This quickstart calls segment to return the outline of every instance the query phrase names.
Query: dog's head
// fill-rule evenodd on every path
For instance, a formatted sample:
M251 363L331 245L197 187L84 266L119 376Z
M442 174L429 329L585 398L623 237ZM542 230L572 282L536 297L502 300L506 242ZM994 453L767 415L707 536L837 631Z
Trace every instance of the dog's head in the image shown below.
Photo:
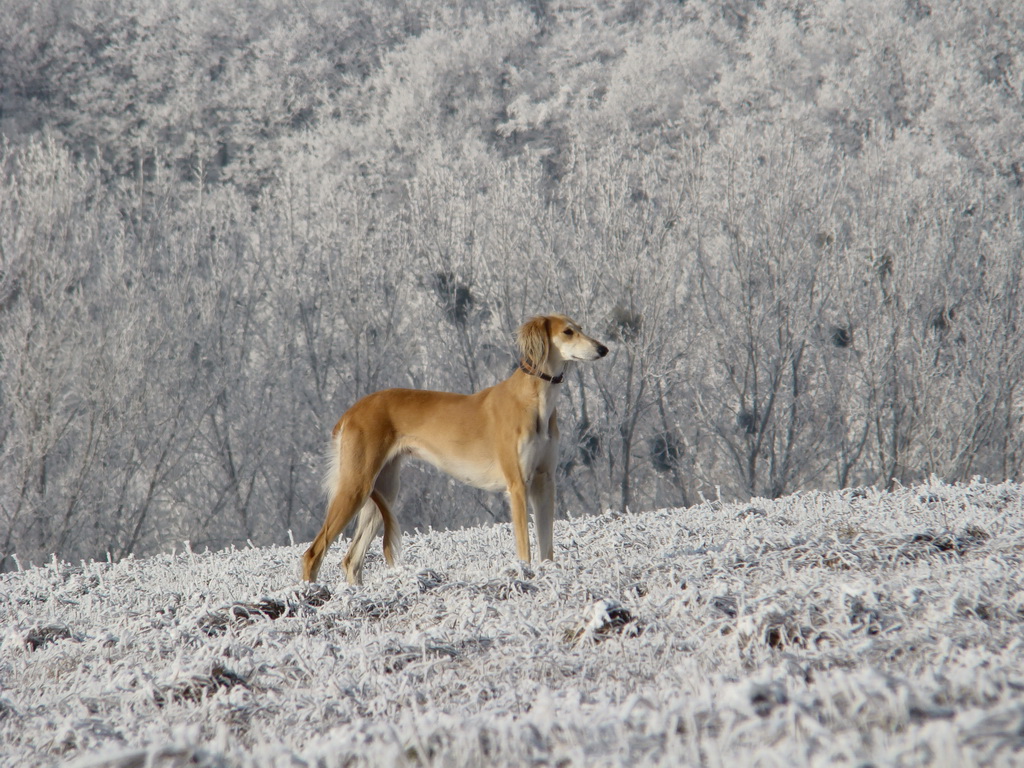
M517 343L523 360L532 366L541 369L556 363L566 361L594 361L608 354L608 347L583 333L578 324L564 315L546 315L532 318L522 325L517 334Z

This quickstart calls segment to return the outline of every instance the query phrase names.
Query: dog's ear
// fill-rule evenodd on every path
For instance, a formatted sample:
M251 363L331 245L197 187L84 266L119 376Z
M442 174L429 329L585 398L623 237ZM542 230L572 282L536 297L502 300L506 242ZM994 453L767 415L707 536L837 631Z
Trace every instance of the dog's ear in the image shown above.
M530 364L536 366L542 366L547 360L550 348L550 336L547 317L533 317L520 327L517 334L516 342L522 357Z

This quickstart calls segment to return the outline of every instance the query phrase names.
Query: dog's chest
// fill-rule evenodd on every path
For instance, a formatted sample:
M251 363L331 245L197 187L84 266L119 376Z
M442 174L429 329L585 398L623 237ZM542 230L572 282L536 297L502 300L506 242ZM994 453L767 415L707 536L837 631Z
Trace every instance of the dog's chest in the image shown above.
M526 430L519 447L520 466L525 480L529 482L541 463L550 456L555 447L554 442L557 438L557 434L552 434L553 416L554 408L543 410L538 410L533 416L533 420Z
M549 442L549 438L539 436L536 434L524 440L520 446L520 464L524 480L528 483L536 471L543 458L547 453Z

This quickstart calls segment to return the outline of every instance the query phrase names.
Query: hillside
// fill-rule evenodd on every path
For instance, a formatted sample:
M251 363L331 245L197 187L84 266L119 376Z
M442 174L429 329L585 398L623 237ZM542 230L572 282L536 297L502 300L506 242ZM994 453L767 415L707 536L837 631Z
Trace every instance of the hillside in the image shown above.
M387 571L378 553L369 564L363 589L340 584L340 546L330 552L322 586L298 587L293 573L302 546L172 555L119 563L52 564L0 577L0 764L102 766L392 766L877 765L1018 765L1024 745L1024 576L1024 489L1015 484L963 486L925 485L885 493L869 490L806 494L744 504L705 503L686 509L582 517L557 524L558 563L525 567L514 562L508 525L406 535L403 565Z

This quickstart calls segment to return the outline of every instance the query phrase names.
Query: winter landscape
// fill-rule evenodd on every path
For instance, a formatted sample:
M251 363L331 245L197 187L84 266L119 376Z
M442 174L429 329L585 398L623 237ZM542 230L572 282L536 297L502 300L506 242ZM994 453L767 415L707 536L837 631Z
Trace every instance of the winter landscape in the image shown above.
M1021 560L1024 514L1024 3L1001 0L256 0L2 0L0 10L0 753L2 766L261 766L1011 765L1024 763ZM515 561L504 498L410 470L398 505L406 556L388 571L376 546L361 589L344 586L335 546L316 586L297 581L297 557L322 523L322 457L334 421L359 397L388 386L471 392L506 378L516 363L511 335L529 315L564 311L611 350L600 362L568 373L561 397L555 564Z
M114 768L190 766L802 766L1011 766L1024 760L1024 494L1018 484L953 486L936 483L882 493L863 489L631 514L609 513L563 521L556 526L557 561L529 567L514 561L508 525L406 535L404 562L387 570L377 547L362 588L343 586L338 547L331 551L321 585L300 585L293 576L301 546L171 555L116 563L52 564L0 577L0 740L5 768L65 764Z

